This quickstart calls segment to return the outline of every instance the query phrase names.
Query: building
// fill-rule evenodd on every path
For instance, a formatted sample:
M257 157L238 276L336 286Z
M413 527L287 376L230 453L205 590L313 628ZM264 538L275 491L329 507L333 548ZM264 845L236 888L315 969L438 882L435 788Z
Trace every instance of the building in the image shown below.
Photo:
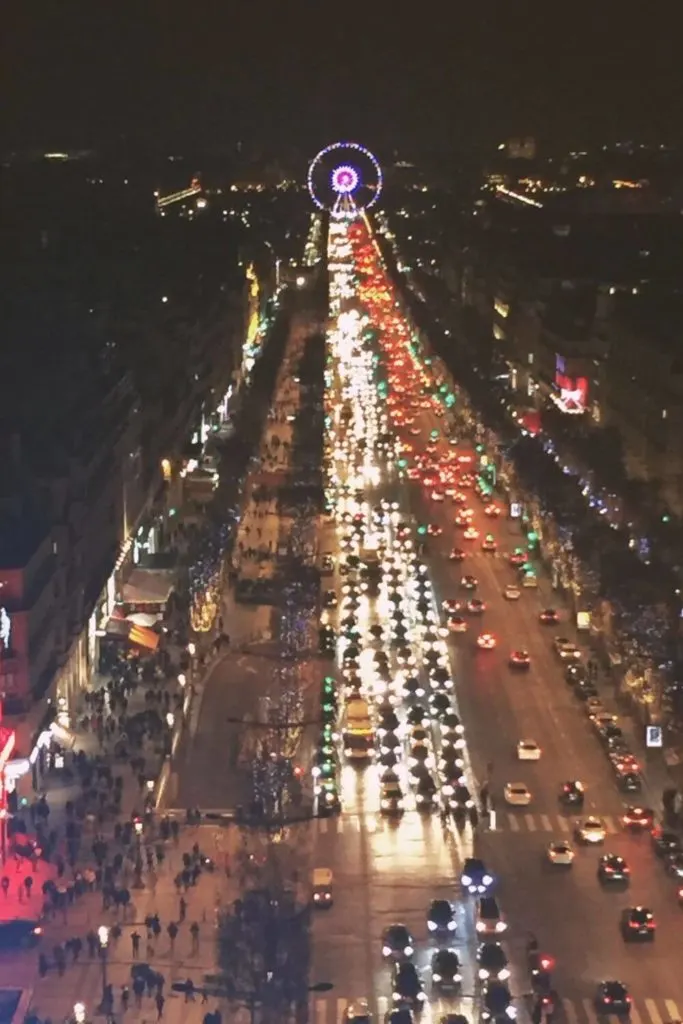
M161 531L177 494L170 485L187 456L188 444L200 440L233 381L245 334L247 285L238 261L238 246L225 224L198 225L155 218L153 198L119 186L106 191L105 178L87 162L68 168L70 177L54 185L51 166L31 172L29 195L22 192L20 180L12 182L13 203L3 213L6 242L22 259L2 261L8 270L0 302L4 343L0 361L5 386L0 438L4 461L0 507L0 691L6 713L25 713L46 695L61 708L76 707L80 692L97 668L99 635L133 566L137 537ZM41 204L31 205L37 171L42 183Z

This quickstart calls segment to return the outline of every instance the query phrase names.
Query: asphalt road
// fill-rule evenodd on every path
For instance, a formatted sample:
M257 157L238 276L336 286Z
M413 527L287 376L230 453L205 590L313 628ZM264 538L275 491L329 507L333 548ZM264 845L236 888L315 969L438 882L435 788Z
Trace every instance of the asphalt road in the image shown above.
M430 541L435 588L440 599L462 595L461 576L469 572L479 579L478 595L488 604L484 617L472 621L470 633L453 636L451 642L460 680L458 695L476 774L482 780L492 763L490 790L497 810L495 831L479 829L477 847L501 876L501 901L511 922L510 941L521 963L528 930L536 933L542 946L557 958L556 981L561 994L583 1006L601 977L619 978L629 984L641 1016L657 1024L672 1017L662 1000L683 1006L683 980L676 969L683 914L676 900L676 886L656 859L647 834L626 832L619 821L626 803L638 803L638 798L626 799L616 789L613 774L584 709L564 680L564 670L551 645L554 635L576 636L566 612L560 608L564 620L558 627L541 626L538 613L553 602L550 586L544 580L539 591L524 588L519 601L505 601L501 592L515 577L505 557L522 540L518 526L502 516L496 521L483 514L484 503L473 492L471 504L479 534L494 533L499 553L483 553L479 541L467 542L452 524L454 506L430 502L424 513L444 527L443 537ZM588 789L584 812L601 815L609 833L604 846L589 850L575 843L577 857L570 871L555 871L545 861L544 853L551 839L570 839L577 816L563 813L557 800L561 782L579 777ZM653 910L658 924L656 942L625 945L617 924L621 908L641 904ZM607 851L623 855L631 867L631 884L627 891L605 891L596 880L597 859ZM503 801L503 786L512 780L526 783L534 796L529 808L507 808ZM520 763L516 756L516 742L531 737L543 747L541 761ZM530 672L511 672L506 661L512 648L527 648L532 660ZM496 651L478 651L474 641L480 630L492 631L499 641ZM446 554L455 543L469 552L464 563L450 563ZM525 989L524 971L519 971L518 992ZM436 422L425 416L425 433Z
M494 831L481 822L473 839L475 848L500 877L499 898L509 924L506 943L513 971L510 986L523 1017L528 1013L529 978L524 964L528 932L537 934L541 947L556 958L555 984L562 999L562 1018L570 1024L597 1020L592 1001L598 979L625 980L633 998L631 1020L636 1024L658 1024L677 1019L683 1006L683 979L677 965L683 913L676 902L676 887L655 857L647 834L627 834L619 821L627 800L617 792L612 772L583 707L564 680L563 668L551 645L555 634L576 638L565 610L559 627L541 626L538 613L553 602L548 581L542 580L539 590L524 589L519 601L505 601L502 589L516 579L504 556L523 540L518 526L503 516L494 521L483 514L484 503L473 493L471 501L479 534L494 533L500 554L482 553L479 541L465 542L452 522L456 509L450 502L435 504L417 495L416 489L385 480L384 494L400 501L403 509L443 527L443 537L428 540L428 558L437 599L467 597L460 585L462 573L473 573L479 579L478 594L489 606L482 620L473 619L469 633L449 639L457 687L456 695L476 776L482 781L491 767L490 788L497 811ZM464 1000L449 1007L477 1017L477 1003L466 997L474 992L472 962L475 940L468 901L460 898L456 881L462 857L469 852L470 835L445 835L437 819L425 819L410 809L398 825L389 825L377 815L376 769L370 767L361 772L344 769L342 817L315 823L314 860L334 871L335 906L317 916L314 928L314 980L332 981L335 995L312 998L311 1019L320 1024L339 1022L350 1000L366 997L380 1016L389 1006L388 972L381 962L380 935L385 924L402 921L416 934L416 963L424 968L430 959L425 914L430 899L446 894L458 901L458 946L465 963ZM589 850L575 843L576 859L570 870L553 870L544 857L550 840L572 839L576 815L563 814L557 798L562 781L579 777L588 788L583 814L600 814L608 832L604 846ZM653 944L625 945L618 927L620 909L639 903L653 910L659 927ZM606 851L624 855L631 868L631 885L627 891L604 891L595 877L598 857ZM502 788L510 781L526 782L534 797L529 808L506 808ZM543 748L540 762L518 762L515 744L522 738L534 738ZM527 648L533 661L529 672L511 672L506 661L513 648ZM493 631L499 641L496 651L478 651L474 641L479 630ZM431 415L421 414L419 445L441 421ZM469 550L466 561L457 565L446 558L454 543ZM438 1018L446 1007L436 1002L422 1016ZM644 794L644 802L659 805L659 793ZM344 466L339 464L336 474L344 480ZM608 705L610 693L600 694Z

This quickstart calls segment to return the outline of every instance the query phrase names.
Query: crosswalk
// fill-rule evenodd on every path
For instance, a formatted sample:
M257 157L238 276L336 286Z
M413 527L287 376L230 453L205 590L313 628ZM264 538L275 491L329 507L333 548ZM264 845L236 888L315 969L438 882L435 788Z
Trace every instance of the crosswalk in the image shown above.
M492 832L520 833L549 833L558 838L566 837L568 839L572 837L579 819L553 814L497 811L491 825ZM351 813L317 820L317 828L320 834L342 834L346 832L357 832L366 828L369 820L373 822L373 830L377 830L377 823L384 822L388 828L395 828L398 822L373 815L365 816ZM618 817L599 815L608 836L624 832ZM438 822L437 815L421 818L427 825Z
M630 1024L664 1024L680 1020L678 1001L666 998L634 999L630 1015ZM352 1000L338 997L317 997L310 998L308 1024L343 1024L346 1012L352 1004ZM607 1018L598 1014L591 999L562 999L562 1016L566 1024L603 1024ZM446 1012L461 1012L469 1019L474 1019L473 1008L479 1002L470 996L447 1001L436 1000L429 1003L420 1020L424 1023L431 1020L437 1021ZM376 1019L381 1024L390 1008L390 999L381 996L376 1002ZM517 999L519 1016L529 1021L529 1006L526 998Z
M526 813L520 812L497 812L495 816L494 830L510 832L537 832L552 833L559 837L565 836L569 838L574 833L578 819L555 814ZM599 815L607 835L613 835L624 831L617 817Z

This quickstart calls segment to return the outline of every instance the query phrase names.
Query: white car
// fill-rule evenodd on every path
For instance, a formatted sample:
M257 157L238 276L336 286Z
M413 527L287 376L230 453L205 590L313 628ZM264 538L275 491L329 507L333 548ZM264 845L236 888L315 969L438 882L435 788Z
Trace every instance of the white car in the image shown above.
M583 842L593 844L598 844L604 842L606 835L606 829L601 819L595 816L590 816L577 822L575 831L578 838Z
M551 864L561 866L571 866L573 862L575 854L573 849L569 843L565 841L553 841L548 845L547 852L548 859Z
M517 600L521 597L521 592L519 588L514 585L510 584L505 587L503 594L507 600Z
M509 805L516 806L528 806L531 802L532 798L531 793L526 785L520 782L513 782L505 785L504 792L504 799Z
M541 748L534 740L530 739L520 740L517 745L517 754L518 760L525 761L538 761L541 757Z

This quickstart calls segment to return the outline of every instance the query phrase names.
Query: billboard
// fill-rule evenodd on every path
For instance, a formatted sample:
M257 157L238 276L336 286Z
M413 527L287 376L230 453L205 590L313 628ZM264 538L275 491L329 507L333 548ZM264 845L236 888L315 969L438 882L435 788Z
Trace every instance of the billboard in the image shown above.
M556 358L555 391L551 397L560 410L567 414L578 415L582 414L587 410L588 394L588 378L581 376L572 376L566 372L564 359L559 354Z

